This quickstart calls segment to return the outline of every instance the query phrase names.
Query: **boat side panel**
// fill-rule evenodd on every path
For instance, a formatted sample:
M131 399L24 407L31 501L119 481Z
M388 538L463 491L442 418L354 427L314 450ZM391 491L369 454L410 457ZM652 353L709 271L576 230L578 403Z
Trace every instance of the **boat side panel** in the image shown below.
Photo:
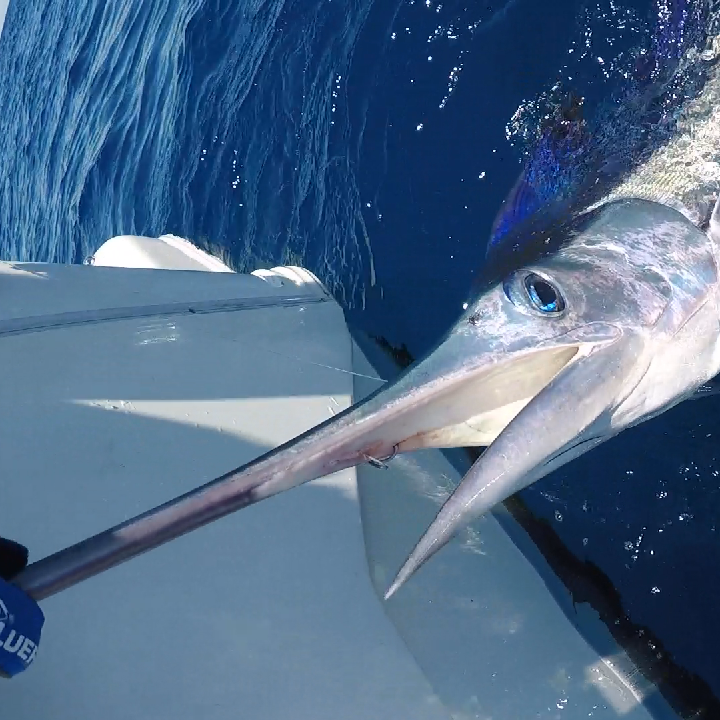
M367 576L354 470L304 486L226 518L44 601L47 623L41 648L33 668L3 687L3 716L16 720L239 719L448 720L428 684L382 609ZM347 407L353 398L350 343L341 308L331 301L233 312L131 318L0 336L0 405L0 476L3 484L0 523L2 532L27 544L34 559L160 503L248 460ZM95 280L48 270L59 291L75 276L87 291ZM232 276L209 274L222 297ZM250 278L253 293L273 290L263 279ZM125 287L152 294L138 278L127 278ZM51 280L22 276L13 280L41 287ZM116 288L112 292L126 306L134 295ZM84 267L86 274L113 269ZM205 273L169 273L176 276L201 276Z

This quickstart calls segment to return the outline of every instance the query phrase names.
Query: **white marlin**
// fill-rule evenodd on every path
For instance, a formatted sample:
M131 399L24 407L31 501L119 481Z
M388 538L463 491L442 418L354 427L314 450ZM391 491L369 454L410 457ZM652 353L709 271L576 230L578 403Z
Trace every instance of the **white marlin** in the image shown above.
M259 458L174 501L27 567L14 581L39 600L228 513L340 469L420 448L486 447L410 554L387 593L388 598L463 526L518 491L626 429L655 416L691 396L720 371L720 210L711 211L720 187L720 78L708 46L679 47L688 35L686 13L659 34L656 58L647 55L623 108L602 132L589 130L580 116L581 102L573 99L543 131L537 149L495 223L485 274L462 316L432 352L364 401ZM700 87L690 87L682 113L673 115L672 127L654 122L655 132L632 133L629 118L648 118L679 92L677 69L694 51L708 73ZM673 52L677 57L672 72L660 72ZM627 153L618 140L633 137Z

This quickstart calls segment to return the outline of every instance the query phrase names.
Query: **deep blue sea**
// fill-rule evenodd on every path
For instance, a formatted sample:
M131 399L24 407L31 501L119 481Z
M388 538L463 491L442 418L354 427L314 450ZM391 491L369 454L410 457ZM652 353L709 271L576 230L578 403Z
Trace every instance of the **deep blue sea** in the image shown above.
M457 316L484 255L492 220L520 170L527 130L558 81L585 94L588 113L621 81L627 54L649 32L654 0L234 0L11 0L0 42L0 258L77 264L113 235L174 233L216 250L239 271L281 264L301 264L318 274L345 307L353 324L417 355L428 349ZM535 516L545 518L577 559L597 567L618 591L623 611L634 624L650 628L675 663L701 678L720 698L720 399L690 402L613 440L521 493Z

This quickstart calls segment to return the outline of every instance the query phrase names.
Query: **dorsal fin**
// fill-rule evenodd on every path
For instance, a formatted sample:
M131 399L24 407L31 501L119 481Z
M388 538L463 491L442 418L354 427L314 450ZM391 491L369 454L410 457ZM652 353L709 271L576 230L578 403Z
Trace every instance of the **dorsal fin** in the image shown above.
M648 46L636 59L636 66L621 89L598 110L591 126L582 116L583 100L572 93L550 113L546 122L539 128L535 144L518 179L494 219L487 248L486 264L492 265L499 256L519 251L551 230L554 224L608 196L658 145L667 141L672 123L661 125L659 121L666 111L664 103L671 97L690 98L697 89L682 84L682 76L675 76L681 57L694 45L701 46L705 31L707 11L702 3L692 3L688 0L663 0L663 12ZM716 206L712 233L720 245L720 212Z
M551 202L563 199L576 188L575 182L582 165L579 159L583 152L585 125L582 115L582 99L570 92L566 101L559 107L548 122L541 128L540 137L520 176L502 205L493 223L488 248L489 255L507 238L515 234L511 232Z

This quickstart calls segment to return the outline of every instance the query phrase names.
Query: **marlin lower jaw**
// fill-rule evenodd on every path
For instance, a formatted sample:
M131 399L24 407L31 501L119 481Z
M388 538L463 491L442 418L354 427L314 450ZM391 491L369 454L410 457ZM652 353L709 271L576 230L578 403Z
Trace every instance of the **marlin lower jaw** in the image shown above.
M431 557L451 539L458 530L512 495L614 435L612 413L625 396L627 379L633 374L640 348L640 339L624 335L614 327L605 327L591 343L585 340L569 346L573 351L549 381L535 393L497 434L481 457L476 461L439 512L402 567L385 595L387 600ZM544 367L558 367L547 359L563 355L545 355ZM513 364L513 359L509 358L501 364Z

